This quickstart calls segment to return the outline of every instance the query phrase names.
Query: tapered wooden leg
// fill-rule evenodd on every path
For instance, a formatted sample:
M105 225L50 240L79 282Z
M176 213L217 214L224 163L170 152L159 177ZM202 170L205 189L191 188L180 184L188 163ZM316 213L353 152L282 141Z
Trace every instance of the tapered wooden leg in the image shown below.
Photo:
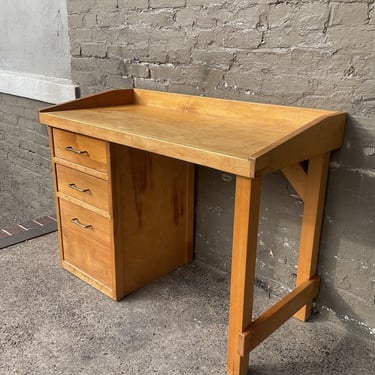
M253 293L255 273L256 251L260 198L261 182L261 178L251 179L237 176L236 183L234 220L232 256L229 321L228 336L227 373L230 375L244 375L247 373L249 364L249 352L243 356L239 356L238 349L239 334L252 322Z
M316 274L317 266L319 245L324 203L328 169L329 161L329 152L315 157L309 160L308 172L307 173L306 193L304 201L304 209L301 233L298 266L298 270L296 284L297 287L310 279ZM307 302L305 306L294 315L297 318L304 321L308 319L311 314L312 306L312 299Z

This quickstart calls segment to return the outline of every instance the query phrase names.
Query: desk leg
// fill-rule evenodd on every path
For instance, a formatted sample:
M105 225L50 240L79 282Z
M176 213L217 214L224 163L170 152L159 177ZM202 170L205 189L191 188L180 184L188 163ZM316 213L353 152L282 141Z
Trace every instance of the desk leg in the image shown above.
M239 334L252 322L253 292L254 285L257 239L261 183L261 178L251 179L237 176L236 183L233 238L230 301L228 336L227 373L230 375L243 375L247 374L249 365L249 353L243 356L239 355L238 348Z
M329 152L315 157L309 160L308 172L307 173L306 194L304 202L304 209L301 234L297 276L296 285L297 287L309 280L316 274L320 236L323 212L329 160ZM309 300L304 307L295 314L295 317L304 321L308 319L311 314L312 306L312 300Z

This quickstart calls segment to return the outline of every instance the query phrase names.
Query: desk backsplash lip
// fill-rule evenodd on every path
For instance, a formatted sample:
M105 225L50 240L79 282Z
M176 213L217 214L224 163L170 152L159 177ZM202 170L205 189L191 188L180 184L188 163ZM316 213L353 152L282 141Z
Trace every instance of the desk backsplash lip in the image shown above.
M44 107L39 110L39 114L44 113L48 113L67 110L96 108L121 105L132 104L134 103L134 89L111 89L113 90L108 90L94 94L81 97L74 100L69 101L57 104Z
M335 112L328 116L322 116L306 124L299 129L276 142L270 145L253 155L255 162L255 168L254 175L261 175L269 173L273 171L279 170L290 165L310 159L312 157L339 149L343 145L347 114L344 112ZM285 155L292 152L296 148L296 152L284 161L280 160L280 153ZM295 143L299 143L297 151ZM314 147L309 146L313 143ZM284 149L284 152L279 150ZM273 159L271 163L270 159Z
M180 100L189 98L195 102L222 104L262 107L266 109L275 109L311 112L319 114L322 116L330 116L344 113L346 112L321 108L307 107L256 102L233 99L227 99L216 97L212 97L153 90L136 88L129 88L127 89L111 89L85 96L69 101L58 104L46 106L38 111L41 113L50 112L73 109L95 108L132 104L144 103L144 99L148 96L155 97L159 96L169 99L164 108L168 108L175 98ZM193 109L187 105L183 108L188 112ZM147 99L148 106L153 106L152 101Z

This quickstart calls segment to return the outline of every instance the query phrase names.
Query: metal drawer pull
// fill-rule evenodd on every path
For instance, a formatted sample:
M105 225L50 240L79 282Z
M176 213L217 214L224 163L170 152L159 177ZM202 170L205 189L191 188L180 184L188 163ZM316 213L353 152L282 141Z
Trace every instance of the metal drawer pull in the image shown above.
M64 150L72 152L76 154L83 155L88 155L88 152L84 150L79 150L75 149L71 146L68 146L64 148L66 149Z
M71 222L76 225L77 225L82 228L87 229L91 228L92 230L93 226L89 224L87 225L81 223L78 219L79 218L74 218L70 220L72 221Z
M86 188L87 189L83 189L79 187L75 184L74 183L70 183L69 185L68 183L68 187L79 192L83 193L90 192L90 189Z

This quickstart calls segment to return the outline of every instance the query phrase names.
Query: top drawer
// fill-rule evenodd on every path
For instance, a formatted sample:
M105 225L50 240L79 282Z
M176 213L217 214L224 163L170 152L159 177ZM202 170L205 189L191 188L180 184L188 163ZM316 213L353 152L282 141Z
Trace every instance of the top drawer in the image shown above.
M103 141L86 136L58 129L54 128L53 132L54 148L55 156L96 170L103 172L107 172L108 168L108 142Z

